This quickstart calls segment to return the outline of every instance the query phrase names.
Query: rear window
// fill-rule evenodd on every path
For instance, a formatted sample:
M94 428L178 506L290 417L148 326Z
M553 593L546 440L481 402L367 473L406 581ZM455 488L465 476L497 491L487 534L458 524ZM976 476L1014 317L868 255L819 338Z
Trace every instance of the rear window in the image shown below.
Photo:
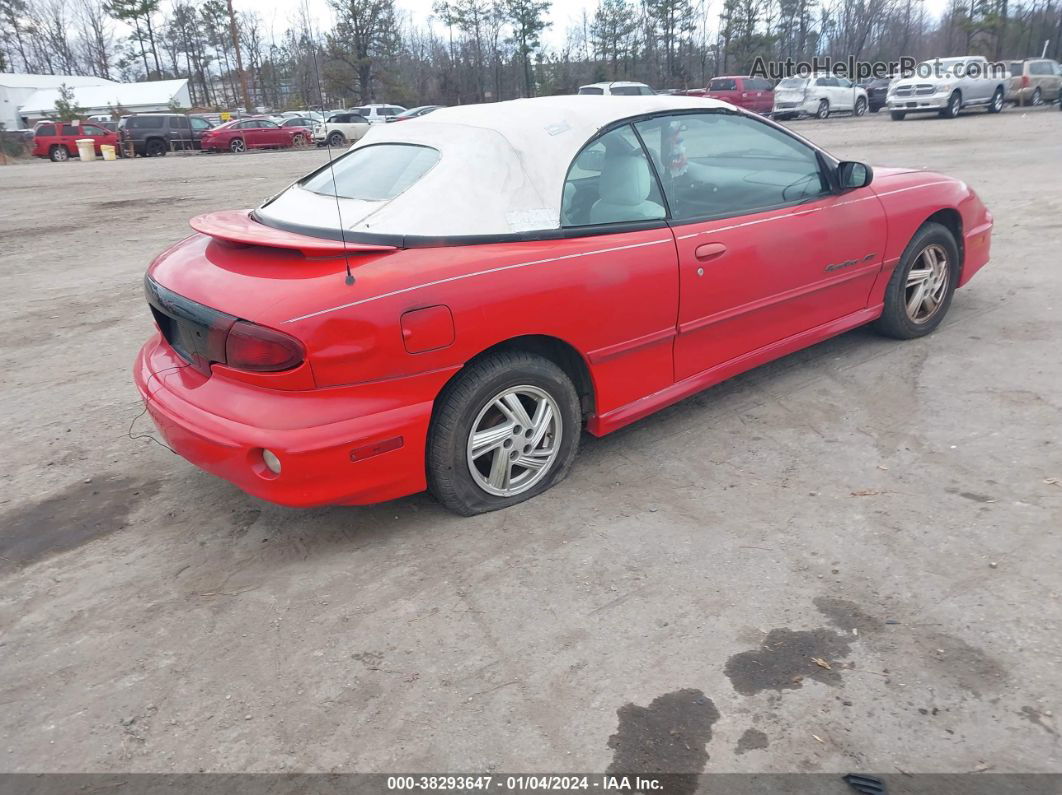
M788 89L804 89L808 82L807 78L790 77L783 80L777 84L776 88L781 90Z
M578 92L581 95L602 95L604 92L601 87L581 87Z
M335 161L331 168L327 166L304 180L301 185L304 189L323 195L331 196L334 192L344 198L372 201L386 201L394 198L416 182L438 162L440 156L437 150L425 146L405 144L376 144L355 149Z
M1011 62L1007 64L1008 73L1010 77L1021 76L1023 73L1023 62Z
M56 133L54 124L44 124L37 127L35 134L37 136L54 136Z
M630 96L642 95L643 91L641 87L635 86L617 86L610 89L611 95Z

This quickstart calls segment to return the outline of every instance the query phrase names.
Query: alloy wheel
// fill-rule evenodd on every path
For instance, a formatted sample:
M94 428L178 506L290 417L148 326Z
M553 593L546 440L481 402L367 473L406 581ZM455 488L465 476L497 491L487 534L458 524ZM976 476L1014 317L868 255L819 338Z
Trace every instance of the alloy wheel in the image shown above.
M1032 98L1032 106L1038 106L1043 104L1041 88L1037 88L1034 92Z
M915 324L924 324L937 313L947 293L950 277L950 265L946 250L941 246L935 243L926 247L917 257L907 275L905 297L907 317Z
M543 389L528 384L507 388L496 395L481 409L471 426L466 453L469 470L476 484L489 494L505 497L515 496L529 490L550 471L559 454L562 435L562 415L554 398Z
M241 139L237 138L232 140L230 144L230 149L232 152L237 153L245 151L245 142Z

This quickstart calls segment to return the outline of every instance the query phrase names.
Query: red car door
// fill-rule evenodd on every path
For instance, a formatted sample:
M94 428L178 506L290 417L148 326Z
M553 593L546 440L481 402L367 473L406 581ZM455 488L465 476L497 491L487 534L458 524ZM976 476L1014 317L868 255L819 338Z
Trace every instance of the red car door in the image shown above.
M675 377L677 381L865 309L872 283L881 267L885 240L884 212L875 194L868 187L839 194L832 191L820 158L815 149L766 121L707 111L646 120L636 125L657 164L667 198L679 259L680 301L675 348Z
M101 145L106 144L116 144L117 138L114 134L103 128L92 124L83 124L81 127L82 137L88 137L93 139L96 152L99 154Z

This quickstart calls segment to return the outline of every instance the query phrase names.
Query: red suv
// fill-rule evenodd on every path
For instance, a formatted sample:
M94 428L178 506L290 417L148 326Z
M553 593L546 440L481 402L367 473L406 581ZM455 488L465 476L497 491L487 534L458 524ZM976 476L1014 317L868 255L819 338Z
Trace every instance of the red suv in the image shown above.
M713 77L706 89L693 90L686 93L695 96L703 96L727 102L750 111L766 115L773 112L773 88L770 82L763 78L736 76Z
M56 162L66 161L71 157L78 157L77 139L92 138L97 156L101 154L100 145L114 145L117 149L119 141L118 134L99 125L90 123L65 123L48 121L38 124L34 131L34 145L32 154L37 157L47 157Z

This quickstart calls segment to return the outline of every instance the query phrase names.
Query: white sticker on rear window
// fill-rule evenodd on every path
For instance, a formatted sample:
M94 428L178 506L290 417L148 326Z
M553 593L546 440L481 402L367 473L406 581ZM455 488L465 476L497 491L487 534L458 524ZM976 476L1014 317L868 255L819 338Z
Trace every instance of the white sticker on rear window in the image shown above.
M506 214L506 220L511 231L515 232L532 231L556 228L559 226L559 217L557 211L546 208L511 211Z

